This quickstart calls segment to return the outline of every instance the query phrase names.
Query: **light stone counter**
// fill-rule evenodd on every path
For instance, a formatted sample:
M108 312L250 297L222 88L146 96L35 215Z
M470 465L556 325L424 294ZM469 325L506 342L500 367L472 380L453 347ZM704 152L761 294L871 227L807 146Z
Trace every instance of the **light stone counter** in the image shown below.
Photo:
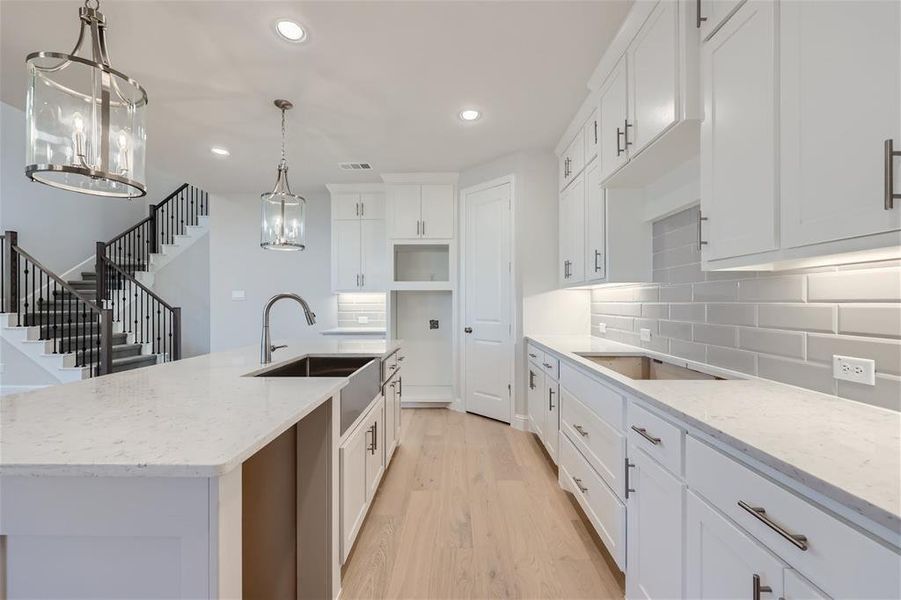
M0 398L0 475L21 475L215 477L230 471L337 393L348 381L344 378L267 378L246 376L261 371L258 346L222 352ZM320 339L288 343L290 347L276 351L268 368L308 355L384 356L399 348L399 343L376 339Z
M624 344L587 336L529 336L532 343L563 356L592 373L626 388L631 394L842 505L895 532L901 530L901 414L889 410L723 370ZM716 375L737 378L728 381L634 380L581 357L574 353L650 356Z

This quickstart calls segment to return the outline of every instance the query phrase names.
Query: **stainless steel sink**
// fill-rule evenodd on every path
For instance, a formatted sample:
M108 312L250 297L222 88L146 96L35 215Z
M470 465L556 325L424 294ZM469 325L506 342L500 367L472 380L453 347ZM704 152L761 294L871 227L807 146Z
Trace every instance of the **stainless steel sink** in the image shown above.
M340 395L341 433L345 432L381 391L381 361L376 357L318 356L307 356L258 373L253 376L269 378L344 377L349 378L349 383L342 390Z
M724 378L712 375L683 366L665 362L661 360L642 356L608 355L601 355L589 353L576 353L577 355L632 379L641 380L723 380Z

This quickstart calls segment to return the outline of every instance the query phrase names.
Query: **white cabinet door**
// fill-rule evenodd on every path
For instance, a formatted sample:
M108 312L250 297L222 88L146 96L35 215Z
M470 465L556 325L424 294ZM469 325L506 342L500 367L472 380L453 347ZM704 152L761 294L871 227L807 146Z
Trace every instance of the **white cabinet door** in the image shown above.
M783 566L779 560L727 519L691 492L687 492L686 535L686 597L699 600L725 600L754 598L753 591L759 585L761 590L760 600L775 600L783 596ZM770 592L763 592L763 588L769 588Z
M342 563L346 560L364 518L367 499L366 472L366 460L369 437L367 428L362 425L349 437L339 449L340 461L340 483L341 513L340 518Z
M829 600L829 597L818 589L792 569L786 569L784 577L784 589L783 600Z
M448 239L454 236L454 186L443 184L421 185L421 237L431 239Z
M417 185L392 185L389 189L388 224L389 236L393 239L410 239L419 237L421 222L421 187Z
M585 222L584 218L585 202L585 193L584 176L580 175L568 188L561 193L559 202L558 241L560 280L562 285L567 286L583 282L585 278Z
M336 220L350 220L359 219L361 210L360 194L352 193L335 193L331 195L332 218Z
M634 156L653 141L676 121L676 106L679 86L678 15L679 3L674 1L660 1L653 10L628 49L629 110L628 129L626 136L630 156Z
M377 219L381 220L385 219L386 205L385 194L377 192L365 193L360 194L360 203L359 216L364 219Z
M597 281L606 279L606 206L605 191L601 186L600 166L596 163L588 167L585 176L586 195L585 206L585 281Z
M527 365L527 401L532 432L542 438L547 413L545 395L546 393L545 388L543 371L537 366L530 362Z
M334 238L332 242L333 262L333 286L336 291L352 291L359 290L361 283L361 220L333 220L333 234Z
M700 9L700 15L701 17L700 26L701 40L708 40L719 28L735 11L745 0L701 0L696 3L696 8Z
M361 265L360 269L361 277L360 287L365 290L383 291L387 288L388 269L387 242L385 232L385 222L381 220L371 220L365 219L360 222L361 240L360 244L361 252Z
M778 146L776 110L777 96L776 65L776 4L770 0L748 0L711 40L702 47L702 75L704 91L704 118L701 128L701 203L704 216L708 218L703 232L707 243L704 259L709 260L734 257L772 250L778 247L778 188L777 168Z
M365 474L366 496L367 502L373 500L384 470L385 462L384 444L385 438L384 403L380 400L371 412L371 416L367 423L368 439L367 451L365 455Z
M545 412L542 434L542 440L550 456L555 463L557 462L559 426L559 406L560 398L558 382L549 377L545 377L544 394L543 401Z
M583 133L585 149L584 163L587 165L597 157L599 148L601 132L599 118L600 120L599 110L595 109L589 117L583 128Z
M627 73L626 58L622 57L601 88L599 113L601 140L599 149L601 162L601 178L605 179L627 162L628 153L624 145L625 125L628 114L627 93Z
M394 385L393 383L385 386L384 394L385 430L384 450L386 467L389 462L395 446L397 421Z
M894 210L885 210L885 179L884 140L893 138L896 150L901 148L901 18L901 2L874 0L862 1L820 0L815 2L787 1L779 4L781 95L781 186L783 247L795 247L901 229L901 202L896 201ZM895 172L900 179L899 160L895 160Z
M683 526L684 484L641 450L631 445L629 451L629 487L633 490L629 494L627 506L628 537L627 552L626 595L630 600L647 599L666 599L683 597Z

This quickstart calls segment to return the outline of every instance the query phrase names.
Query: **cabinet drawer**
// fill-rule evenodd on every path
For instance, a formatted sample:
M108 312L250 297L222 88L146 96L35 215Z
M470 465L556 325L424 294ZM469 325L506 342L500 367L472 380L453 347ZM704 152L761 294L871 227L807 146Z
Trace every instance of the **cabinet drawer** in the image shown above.
M543 358L544 353L531 343L527 343L526 347L528 360L538 366L540 366Z
M559 379L560 363L559 359L555 356L549 353L543 353L540 355L541 361L541 365L546 374L550 375L553 379L557 380Z
M624 497L625 437L617 430L584 405L581 401L568 391L562 384L560 390L561 400L560 429L581 452L594 469L620 498Z
M570 393L579 399L582 403L608 423L614 429L621 432L623 428L624 418L624 396L617 391L584 374L575 367L564 361L560 367L560 382Z
M682 476L682 451L684 434L682 430L640 406L634 401L629 401L627 408L627 427L626 431L630 442L636 446L643 449L651 456L676 475Z
M571 490L620 569L625 569L625 506L606 485L566 436L561 436L560 443L559 477L562 485L567 489Z
M689 436L686 442L686 474L689 487L701 494L826 593L837 598L896 598L901 587L901 572L898 568L900 556L796 495L707 445Z

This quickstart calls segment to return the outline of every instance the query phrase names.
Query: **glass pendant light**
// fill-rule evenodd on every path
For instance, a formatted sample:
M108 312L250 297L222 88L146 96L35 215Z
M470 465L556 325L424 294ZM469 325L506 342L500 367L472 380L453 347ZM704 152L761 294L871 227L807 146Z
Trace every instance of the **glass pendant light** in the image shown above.
M305 250L305 199L291 192L288 180L288 168L285 151L286 121L286 111L294 107L290 101L278 99L274 101L275 106L281 110L281 159L278 165L277 179L274 189L270 192L261 194L262 216L261 248L271 250Z
M145 165L147 93L137 82L111 67L105 37L106 21L99 9L99 0L87 0L79 10L80 32L74 48L69 54L57 52L33 52L26 57L27 76L26 119L26 177L60 189L107 197L135 198L146 195ZM91 59L76 56L86 39L86 29L90 35Z

